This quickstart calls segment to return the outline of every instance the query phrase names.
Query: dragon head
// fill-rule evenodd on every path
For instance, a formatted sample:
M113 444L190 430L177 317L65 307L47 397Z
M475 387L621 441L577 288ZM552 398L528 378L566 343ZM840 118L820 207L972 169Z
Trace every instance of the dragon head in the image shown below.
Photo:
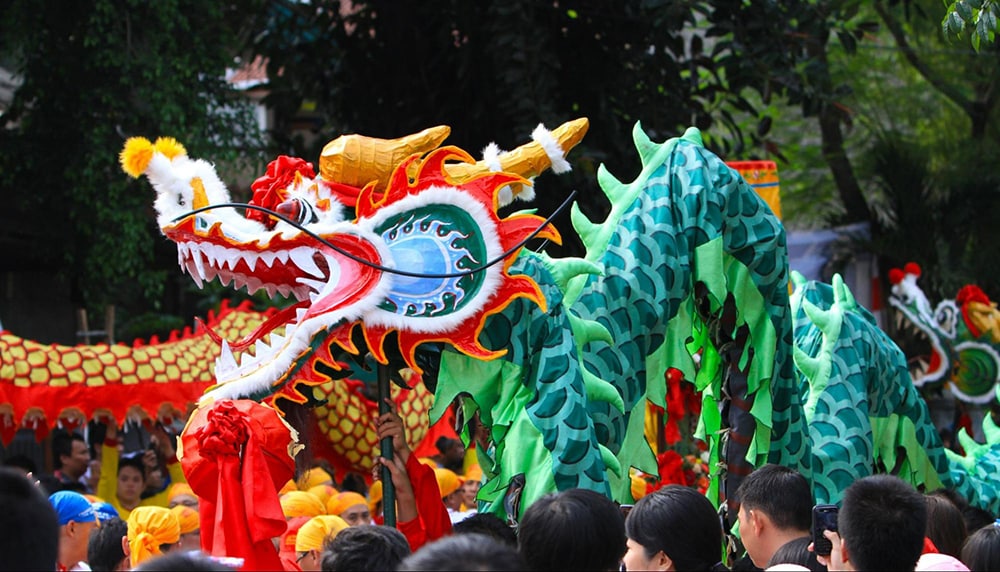
M948 350L953 344L958 313L954 303L947 301L941 303L937 309L932 308L930 303L922 289L916 284L922 272L920 266L912 262L905 265L903 269L894 268L890 270L891 293L888 302L898 311L897 324L901 330L906 330L920 338L920 342L928 344L927 354L911 362L910 371L914 384L919 387L927 384L943 382L949 374L953 360Z
M537 285L527 277L507 274L519 246L532 235L559 241L559 234L540 217L522 212L502 218L496 213L505 193L511 198L532 186L520 173L535 175L549 150L536 140L537 153L521 148L499 157L500 171L453 147L437 148L449 130L436 128L390 142L353 135L331 142L323 152L318 177L309 162L280 156L253 185L254 197L247 205L232 205L230 193L209 162L188 157L184 147L172 139L129 139L120 157L124 171L135 177L145 175L158 194L154 206L162 233L177 244L179 264L199 286L211 279L251 293L263 289L272 297L280 293L293 303L275 314L256 331L241 340L214 339L222 345L214 372L217 383L202 400L225 398L272 399L278 395L303 404L309 400L300 387L330 381L330 371L349 368L336 357L370 352L380 363L388 363L386 341L390 334L407 366L419 372L415 347L426 341L446 342L470 356L487 359L501 355L480 345L478 338L486 317L501 310L516 297L526 297L545 305ZM586 131L586 119L548 133L550 139L568 150Z

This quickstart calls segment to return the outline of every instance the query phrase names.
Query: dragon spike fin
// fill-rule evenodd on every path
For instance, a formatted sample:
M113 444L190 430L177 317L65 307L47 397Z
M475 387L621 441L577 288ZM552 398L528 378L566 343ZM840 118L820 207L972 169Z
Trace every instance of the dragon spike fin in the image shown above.
M589 220L585 214L581 211L577 202L574 202L571 207L571 222L573 226L584 245L589 251L591 246L597 242L601 227Z
M606 447L604 445L598 444L598 446L602 459L606 467L614 473L619 479L622 475L622 467L620 462L610 450Z
M588 400L594 401L607 402L616 408L619 412L624 413L624 403L622 398L615 387L610 383L596 376L585 368L581 368L586 393Z
M975 441L973 437L969 435L966 429L963 427L958 430L957 436L960 444L963 450L966 451L966 457L974 457L973 452L983 447L979 443Z
M795 270L790 270L790 279L793 285L793 288L797 290L798 289L806 285L807 281L805 277L799 272Z
M685 130L682 139L699 146L704 148L704 143L703 138L701 132L698 128L694 127L690 127Z
M975 461L973 458L961 455L947 448L944 448L944 452L947 458L951 463L953 465L962 466L967 474L973 472L975 465Z
M578 276L585 275L603 275L603 269L601 265L582 258L576 257L553 259L543 252L538 255L545 266L553 276L553 278L561 292L566 292L569 281Z
M599 165L597 172L597 180L602 191L614 205L615 203L615 197L620 195L625 185L610 173L610 172L603 163Z
M635 146L640 156L643 167L647 166L660 147L652 142L641 126L641 122L637 121L633 127L632 135Z
M857 307L856 301L852 293L839 273L833 275L832 282L835 302L843 306L848 309L852 309Z
M820 359L809 355L797 346L793 346L793 360L800 371L810 380L816 379L821 366Z
M594 341L603 341L610 345L614 344L614 340L610 332L605 326L594 320L589 320L581 318L570 310L567 314L573 332L574 338L577 342L577 347L581 347L585 344Z
M802 299L802 308L808 317L822 332L826 333L832 320L830 311L822 309L818 306L806 299Z

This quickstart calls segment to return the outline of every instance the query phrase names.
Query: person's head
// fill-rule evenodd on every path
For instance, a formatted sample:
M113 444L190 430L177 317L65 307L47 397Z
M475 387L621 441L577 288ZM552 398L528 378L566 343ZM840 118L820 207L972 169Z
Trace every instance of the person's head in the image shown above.
M110 503L102 501L92 502L93 507L99 524L103 525L106 521L119 518L119 514L116 508Z
M462 491L463 480L454 472L445 468L436 468L435 472L442 499L447 508L454 510L459 510L464 499Z
M129 548L131 566L135 567L149 559L171 550L180 538L180 525L176 516L171 510L163 507L147 506L141 506L131 511L127 523L127 541Z
M14 469L0 467L0 520L0 571L35 570L54 570L57 564L60 530L57 514L42 492L27 479L24 474Z
M295 559L295 548L297 533L302 526L312 518L310 517L295 517L287 520L287 527L285 532L279 537L278 548L279 554L290 555L293 560Z
M175 483L170 486L168 494L168 508L173 508L180 505L185 506L198 511L199 507L199 498L193 491L188 483Z
M232 572L238 568L228 566L220 562L218 558L195 553L175 551L171 553L153 557L134 569L137 572Z
M528 569L532 566L517 550L488 536L476 534L464 534L450 536L424 546L403 560L397 570L402 571L481 571L510 572ZM570 570L574 568L567 566L559 569ZM587 568L575 568L578 570Z
M932 541L939 552L955 557L959 557L963 545L968 535L964 518L959 508L944 496L936 495L926 495L927 509L927 523L926 536Z
M371 524L371 513L369 508L367 499L359 493L349 491L345 491L332 496L327 503L326 508L327 514L338 516L344 520L350 526L366 525Z
M327 514L326 506L314 494L304 491L293 490L280 496L280 504L286 519L305 516L312 517Z
M321 569L321 554L325 542L335 537L349 526L341 517L333 515L319 515L312 518L300 527L296 536L295 544L296 558L297 562L303 571L315 571Z
M33 473L37 473L37 465L31 458L23 454L17 454L7 457L3 462L3 466L18 470L24 474Z
M517 535L511 527L497 516L491 513L477 513L453 525L453 534L465 534L474 533L489 536L501 542L509 545L513 547L517 547Z
M298 478L296 483L300 490L308 490L316 486L324 485L333 486L333 478L331 474L323 468L318 466L307 470Z
M467 478L462 485L462 503L469 509L475 509L477 506L477 502L476 498L481 484L479 480L471 479Z
M381 517L383 513L383 485L381 480L376 480L369 489L368 500L368 504L370 513L373 518Z
M913 570L923 549L927 518L925 498L911 486L893 475L880 474L866 477L854 482L845 490L838 518L839 533L843 541L843 554L856 570Z
M710 501L694 489L678 485L669 485L639 499L635 504L625 521L628 550L623 560L627 570L711 570L721 561L722 533L721 521Z
M809 535L813 498L810 485L806 478L793 469L773 464L766 464L757 469L744 479L735 495L740 504L738 515L740 536L748 554L756 566L763 567L779 547L796 537Z
M85 473L91 460L90 451L85 439L79 433L60 433L52 439L53 461L54 467L73 479L77 479Z
M465 446L460 439L453 439L449 437L439 437L434 444L440 454L441 464L445 467L454 471L460 471L465 458Z
M77 563L86 559L88 542L91 531L98 527L97 516L91 502L81 494L71 491L59 491L49 496L49 501L55 511L58 518L59 530L59 561L62 566L71 567Z
M365 525L346 528L325 542L321 557L321 571L364 571L395 570L401 561L411 553L407 539L401 532L391 527L372 525Z
M87 562L93 572L115 572L121 570L127 570L129 562L123 548L123 538L127 537L127 523L116 516L110 519L101 521L101 526L89 536L87 548Z
M135 506L140 500L146 485L146 479L145 466L140 455L124 456L120 459L117 474L117 485L116 494L120 502L126 506Z
M183 551L192 551L201 549L200 533L200 515L196 510L184 505L177 505L169 509L177 518L180 528L180 537L178 542L176 548Z
M961 552L961 559L972 571L1000 570L1000 521L980 528L969 536Z
M526 509L520 523L518 533L518 549L524 559L531 568L537 570L617 570L622 556L626 550L624 521L618 508L610 499L596 492L584 489L571 489L557 493L551 493L539 499Z
M810 537L806 536L793 539L777 549L766 564L767 569L782 564L797 564L804 567L813 572L827 572L827 568L818 562L816 554L808 549L812 541Z

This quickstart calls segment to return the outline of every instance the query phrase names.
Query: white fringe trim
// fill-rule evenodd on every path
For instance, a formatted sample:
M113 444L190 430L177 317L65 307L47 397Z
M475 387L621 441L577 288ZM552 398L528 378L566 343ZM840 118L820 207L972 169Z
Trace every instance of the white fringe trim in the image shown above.
M532 139L541 145L543 149L550 161L553 172L557 174L562 174L571 170L571 166L565 159L565 153L557 141L552 135L550 131L545 128L543 124L539 124L532 133Z

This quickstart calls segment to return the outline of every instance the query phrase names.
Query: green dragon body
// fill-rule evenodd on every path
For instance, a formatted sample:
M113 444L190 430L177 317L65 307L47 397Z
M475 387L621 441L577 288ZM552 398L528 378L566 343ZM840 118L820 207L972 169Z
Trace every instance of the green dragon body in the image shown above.
M478 448L485 481L479 495L480 509L516 519L526 506L548 492L582 486L631 503L629 468L656 474L656 460L644 434L647 401L664 408L667 368L677 369L703 393L699 434L709 445L712 500L729 501L742 478L765 461L794 467L816 483L817 500L835 502L849 482L879 470L893 471L920 487L952 486L976 504L996 511L996 486L984 475L997 464L991 447L970 447L965 459L944 452L899 350L838 280L832 286L799 283L790 300L784 228L742 177L705 149L696 129L661 144L651 142L637 124L632 133L643 169L632 183L621 183L601 167L597 180L613 205L606 221L596 225L574 209L572 221L588 252L584 258L556 259L519 248L531 228L547 229L539 218L519 213L503 219L496 214L504 189L530 185L527 180L505 173L462 178L447 160L471 165L471 158L456 150L419 157L440 140L397 165L393 174L355 194L357 203L331 209L330 168L319 177L300 165L271 203L278 213L309 213L295 221L252 221L235 214L209 214L200 209L229 199L208 163L190 160L170 143L127 147L122 160L131 174L147 173L161 195L156 204L164 233L179 244L180 262L194 277L288 293L299 301L275 323L256 335L257 347L223 345L216 373L220 383L205 398L285 396L309 404L307 388L351 368L346 356L370 352L378 361L420 370L437 380L433 418L461 397L466 416L477 415L488 431ZM566 151L543 134L535 141L555 167ZM395 276L402 269L419 260L425 271ZM338 214L354 206L355 219Z

